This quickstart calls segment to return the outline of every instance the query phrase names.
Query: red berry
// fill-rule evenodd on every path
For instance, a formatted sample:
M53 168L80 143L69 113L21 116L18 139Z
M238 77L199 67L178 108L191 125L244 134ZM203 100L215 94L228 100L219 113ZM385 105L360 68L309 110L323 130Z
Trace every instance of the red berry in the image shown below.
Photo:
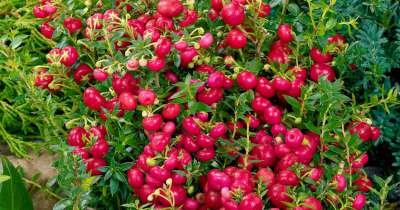
M165 133L161 132L159 132L152 134L150 137L150 147L155 151L160 152L164 150L166 146L170 143L170 139L171 140L169 135Z
M132 168L127 171L127 176L128 182L131 187L135 189L137 188L141 188L143 186L144 182L144 176L142 172L136 168Z
M356 187L358 191L363 192L369 192L372 187L373 184L372 183L370 179L366 176L362 176L358 178L352 183L356 186Z
M104 173L99 170L101 169L106 166L107 166L107 162L103 159L99 158L90 158L92 159L87 159L86 164L86 168L87 172L88 172L93 176L100 175Z
M89 82L92 78L92 76L90 75L93 71L91 67L86 64L80 64L76 69L74 73L74 78L75 82L79 84L80 83L85 79L89 80Z
M108 74L102 69L97 68L93 70L93 76L96 80L101 81L103 81L107 80L108 76Z
M92 146L91 145L90 152L94 158L104 158L106 155L109 149L109 145L106 141L102 139L98 139Z
M40 31L43 36L49 39L51 39L55 30L50 24L49 22L44 22L40 27Z
M199 40L198 42L201 48L206 49L208 49L213 44L214 40L213 35L210 33L208 32L202 36Z
M89 158L90 158L90 156L89 152L85 149L81 147L76 147L72 152L72 154L80 156L83 160L85 160Z
M366 201L366 196L362 194L357 194L354 199L352 206L353 209L358 210L362 210L364 208Z
M112 86L115 91L118 95L124 92L131 92L136 94L136 93L138 89L138 82L131 74L127 73L126 73L121 77L116 74L113 74L112 82Z
M250 193L246 195L245 195L239 205L239 210L250 210L248 209L255 210L262 210L264 206L262 201L259 196L254 193Z
M370 140L371 138L371 126L364 122L358 122L350 129L350 133L353 134L357 134L360 139L364 142L366 142Z
M207 178L208 186L209 186L211 190L218 191L225 187L230 187L231 183L231 178L225 173L217 169L213 169L207 172Z
M37 72L37 76L35 77L35 81L34 85L42 89L49 89L49 85L50 85L54 78L51 74L47 73L47 70L43 69L42 69Z
M86 19L86 24L88 28L95 29L101 29L102 27L103 14L101 13L96 13Z
M252 102L252 108L255 112L259 113L263 113L270 105L271 107L271 102L269 100L262 97L255 97Z
M197 136L196 143L199 147L204 148L209 148L214 146L215 142L215 140L211 137L207 135L203 134L201 134Z
M272 84L275 90L279 91L284 92L288 91L291 87L291 85L290 81L287 80L279 76L278 76L273 79Z
M310 196L311 197L307 197L304 201L304 202L303 206L305 207L304 210L322 210L323 208L320 200L319 200L314 197Z
M182 122L182 126L185 131L189 134L194 135L199 135L201 133L201 129L199 125L197 123L193 117L186 117Z
M214 11L218 11L222 10L223 6L223 1L221 0L211 0L210 4L211 4L212 9L216 10Z
M294 39L292 29L290 25L288 24L283 24L278 27L278 33L277 31L280 40L284 42L290 42Z
M258 173L256 175L258 179L262 181L263 184L267 187L275 183L275 177L274 173L271 169L267 168L261 168L256 172Z
M328 52L326 53L321 52L320 50L316 48L312 48L310 51L310 55L313 61L317 63L326 63L332 61L332 57Z
M65 47L64 47L61 52L62 53L61 62L62 63L66 66L71 66L77 61L79 56L77 51L75 47L69 45Z
M285 141L286 145L292 149L294 149L298 148L301 144L303 140L304 137L302 131L297 128L293 128L289 130L288 130L285 135Z
M380 137L381 133L380 129L374 126L370 126L371 131L371 135L370 139L373 141L375 141Z
M157 12L166 17L173 18L171 17L175 17L182 13L182 12L184 8L183 4L179 1L181 0L160 0L157 5Z
M282 111L277 107L272 105L268 107L267 108L264 112L264 119L268 124L272 125L276 124L281 123L282 117Z
M166 104L163 108L162 115L164 119L172 120L176 119L179 115L181 111L181 106L179 104L169 103L170 104Z
M259 161L254 164L258 167L265 167L272 166L275 164L276 158L275 154L274 149L270 144L263 144L265 145L260 145L258 146L253 148L251 152L251 156L252 154L256 160L258 160Z
M144 117L142 120L142 124L143 128L147 131L156 131L160 129L162 125L163 121L162 116L158 114L154 114L154 115L148 117Z
M181 66L186 67L193 61L194 57L196 57L198 54L197 50L193 47L189 47L184 50L180 52L180 56Z
M333 180L336 186L336 192L342 192L346 189L347 185L347 183L346 179L343 175L339 174L336 174L333 178Z
M200 162L205 162L210 160L214 158L215 154L215 152L214 148L205 148L201 150L196 153L196 156L197 160L202 161Z
M323 63L312 64L310 71L310 77L312 81L318 82L319 78L322 77L327 77L325 78L329 81L333 81L335 79L336 75L335 71L332 69L330 65Z
M70 146L83 147L86 145L86 141L88 141L89 137L89 135L84 128L80 127L76 127L72 129L71 129L69 133L67 138L67 142Z
M175 132L176 128L176 126L174 122L170 121L168 122L167 122L163 125L162 130L162 132L166 133L170 135L171 135Z
M163 58L169 54L171 50L172 46L172 43L170 39L165 37L161 37L157 42L157 44L155 48L155 53L158 57Z
M49 15L48 14L41 6L37 5L36 4L33 8L33 13L36 18L45 18Z
M294 186L298 186L300 181L296 174L291 170L287 169L283 170L282 170L277 174L276 178L276 182L285 185Z
M271 8L269 4L262 2L261 1L260 7L258 11L258 17L266 17L270 15L270 12Z
M285 186L281 184L277 183L270 186L268 191L267 192L267 196L272 204L272 205L281 209L286 209L286 207L287 207L285 203L289 203L293 200L288 196L286 186Z
M233 29L227 34L226 38L226 42L231 48L236 49L240 49L246 46L247 40L247 39L244 33L238 29Z
M183 19L180 23L179 21L179 26L184 27L185 27L189 26L193 24L197 21L198 17L197 11L193 10L185 10Z
M187 198L183 206L183 209L188 210L198 210L200 206L199 202L196 200L192 198Z
M274 96L275 95L275 91L274 87L270 84L270 82L267 78L263 77L259 77L258 82L256 89L257 93L258 93L262 96L266 98L270 98Z
M324 172L323 168L315 167L317 168L312 168L309 173L310 173L310 178L315 181L321 180L319 179L323 176Z
M216 71L212 73L211 73L208 78L207 83L208 87L213 88L222 88L224 87L225 77L224 73L220 71Z
M135 96L132 93L128 92L124 92L119 95L118 99L120 106L121 109L124 110L131 111L136 109L137 104Z
M286 126L280 123L278 124L274 124L271 128L271 133L274 137L280 135L280 134L285 135L287 131Z
M153 91L148 89L144 89L144 90L139 91L138 98L138 100L140 104L145 106L149 105L153 105L157 96Z
M83 94L83 101L86 106L90 109L100 111L101 107L105 102L105 99L96 88L92 87L90 87L86 89Z
M234 3L229 3L223 7L220 14L224 23L231 26L234 26L242 24L245 18L245 11L242 6L239 5Z
M78 31L82 28L82 23L80 19L72 17L67 17L66 19L65 17L63 24L66 29L67 29L70 34L72 34Z
M214 126L210 131L210 136L216 139L223 136L227 131L227 129L224 123L220 122L219 122L214 125Z
M257 77L251 72L247 70L240 72L237 76L237 82L239 87L244 90L247 90L255 88L257 85Z
M154 57L154 58L148 61L147 66L150 71L155 72L161 71L165 66L166 64L165 59L160 57Z

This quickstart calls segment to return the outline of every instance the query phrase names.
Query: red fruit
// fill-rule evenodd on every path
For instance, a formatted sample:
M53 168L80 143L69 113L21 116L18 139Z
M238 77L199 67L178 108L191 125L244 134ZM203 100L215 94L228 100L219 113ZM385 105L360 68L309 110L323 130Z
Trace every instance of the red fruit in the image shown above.
M271 128L271 133L274 137L280 135L280 134L285 135L287 131L286 126L280 123L278 124L274 124Z
M262 2L261 1L260 7L258 11L258 17L266 17L270 15L270 12L271 8L269 4Z
M86 64L80 64L76 69L74 73L74 78L75 82L79 84L80 83L85 79L88 79L89 81L93 78L92 77L88 75L91 74L93 71L91 67Z
M143 186L144 182L144 176L142 172L136 168L132 168L127 171L127 176L128 182L131 187L135 189L137 188L141 188Z
M233 29L227 34L226 38L226 42L229 46L230 47L234 49L240 49L246 46L247 42L247 39L244 33L238 29Z
M174 44L175 49L179 51L183 51L188 48L188 43L184 41L179 41Z
M234 80L227 77L225 77L224 84L223 88L226 89L230 89L232 88L234 84Z
M212 129L211 129L209 133L211 137L216 139L223 136L227 131L227 129L224 123L220 122L216 123Z
M153 105L157 96L153 91L148 89L143 89L145 90L140 90L138 96L138 100L140 104L145 106L149 105Z
M75 147L75 148L72 152L72 154L80 156L81 158L85 160L89 158L90 158L90 156L89 152L85 149L81 147Z
M279 76L278 76L273 79L272 84L275 90L279 91L284 92L288 91L291 87L291 85L290 81L287 80Z
M96 88L92 87L90 87L86 89L83 94L83 101L86 106L90 109L99 111L101 110L101 106L105 103L105 99Z
M272 141L273 140L272 137L267 134L265 130L261 130L259 131L255 134L254 138L251 138L252 143L259 144L270 144Z
M343 192L347 186L347 182L345 177L344 176L340 174L336 174L333 178L333 180L335 184L336 188L336 192Z
M153 177L158 179L158 181L163 182L165 182L171 176L170 171L164 168L159 166L154 166L156 167L152 167L147 174Z
M69 46L64 47L61 52L62 53L61 62L63 64L66 66L71 66L77 61L79 56L77 50L73 46L67 45Z
M184 27L185 27L189 26L193 24L197 21L198 17L197 11L193 10L185 10L183 19L180 23L179 21L179 26Z
M82 28L82 23L80 19L72 17L68 17L64 19L63 26L67 29L70 34L72 34L78 31Z
M172 83L173 84L177 83L179 80L179 79L178 75L173 72L174 71L168 70L164 72L165 79Z
M164 58L158 57L154 57L154 58L148 61L147 64L148 69L153 72L158 72L160 71L165 67L166 63Z
M50 85L54 78L52 75L47 73L47 70L43 69L37 72L37 76L35 77L35 81L34 85L42 89L49 89L49 85Z
M319 181L322 176L323 176L324 172L323 168L315 167L317 168L312 168L309 173L311 174L309 175L311 179L315 181Z
M311 197L307 197L304 201L303 207L304 205L304 210L322 210L323 208L320 200L319 200L314 197L310 196Z
M230 187L231 183L231 178L225 173L217 169L211 169L207 174L207 179L208 185L211 190L218 191L225 187Z
M157 44L155 48L155 53L158 57L163 58L169 54L171 50L172 46L172 43L170 39L165 37L161 37L157 42Z
M173 185L170 190L171 190L172 195L174 202L174 207L178 207L184 204L187 198L187 196L185 188L182 186ZM166 206L171 206L171 203L167 200L162 197L159 198L161 199L157 199L160 203ZM165 194L164 197L166 196Z
M262 96L266 98L270 98L274 96L275 95L275 91L274 87L270 84L270 82L267 78L263 77L259 77L258 82L256 89L257 93L258 93Z
M257 173L256 175L258 179L262 181L262 182L267 188L271 185L275 183L275 177L274 173L271 169L267 168L260 168Z
M183 209L188 210L198 210L200 206L199 202L196 200L192 198L187 198L183 206Z
M176 130L176 126L174 122L170 121L165 123L164 124L162 128L162 132L166 133L170 135L172 135Z
M288 154L291 153L291 149L285 144L279 144L274 146L274 151L276 155L278 158L282 158Z
M198 42L201 48L206 49L208 49L213 44L214 40L213 35L210 33L208 32L202 36L199 40Z
M250 194L245 195L239 205L239 210L250 210L248 209L255 210L262 210L264 206L262 201L259 196L254 193L250 193Z
M281 209L286 209L286 207L287 207L285 203L289 203L293 200L287 195L286 190L287 192L286 186L282 185L283 184L276 183L269 187L269 189L267 192L267 196L272 204L272 205Z
M162 115L164 119L172 120L176 119L179 115L181 111L181 106L178 104L168 103L170 104L166 104L163 108Z
M251 72L247 70L240 72L237 76L237 80L238 86L242 89L247 90L255 88L257 85L257 77Z
M208 17L212 22L216 21L216 20L219 16L219 12L212 8L211 8L208 13Z
M155 189L149 185L145 184L143 185L141 186L143 187L138 188L137 193L141 202L144 203L148 203L149 201L148 199L151 194L154 193Z
M144 117L142 121L142 125L145 130L148 131L156 131L160 129L162 125L163 121L162 116L158 114L154 114L154 115L148 117Z
M204 122L207 122L208 121L208 117L209 117L207 112L201 111L196 113L196 119L197 117L200 121Z
M89 130L90 135L92 135L92 136L97 138L98 139L104 139L107 134L107 131L104 125L100 125L92 127Z
M242 6L239 5L234 3L230 3L222 7L221 13L221 17L224 23L231 26L234 26L242 24L245 18L245 11Z
M169 135L165 133L161 132L159 132L152 134L150 137L150 147L155 151L159 152L163 151L170 142L170 140L171 140Z
M332 44L335 44L340 47L341 46L346 43L346 39L343 35L339 34L334 34L336 35L330 36L327 40L328 42Z
M358 169L363 167L367 164L368 160L368 154L366 153L361 154L357 159L356 159L352 161L351 160L351 164L352 168Z
M186 176L176 173L172 173L171 177L173 185L183 185L185 184L187 180Z
M160 37L160 33L157 28L153 27L149 28L147 28L143 33L144 40L145 39L149 39L153 42L156 42Z
M208 78L207 83L208 87L213 88L223 88L224 86L225 76L223 72L219 71L214 71L216 72L211 73Z
M33 8L33 13L36 18L45 18L49 15L48 14L40 5L35 5Z
M99 139L91 146L90 151L90 152L94 158L104 158L106 155L109 149L109 145L106 140L100 139Z
M221 195L220 193L213 191L207 191L205 194L204 201L204 205L210 209L218 209L222 206Z
M103 19L108 22L113 22L118 21L118 17L120 16L118 11L114 9L109 9L105 11L103 15Z
M134 95L132 93L128 92L124 92L119 95L118 99L120 106L121 109L124 110L131 111L136 109L137 105L136 99Z
M256 147L253 148L251 152L251 155L255 157L253 158L259 161L254 164L258 167L265 167L272 166L275 164L276 158L275 154L274 149L270 144L263 144L265 145L260 145Z
M281 123L282 117L282 111L278 108L275 106L272 105L268 107L267 108L264 112L264 119L268 124L272 125L276 124Z
M223 6L223 1L221 0L211 0L210 5L211 3L211 8L214 9L214 10L220 12L218 11L222 10Z
M207 135L203 134L201 134L197 136L196 142L199 147L204 148L209 148L214 146L215 142L215 140L211 137Z
M127 61L125 66L126 66L127 69L133 71L137 70L139 67L139 61L136 59L131 59Z
M271 107L271 104L269 100L262 97L255 97L252 102L252 108L255 112L259 113L263 113L270 105Z
M215 152L214 148L205 148L201 150L196 153L196 159L202 162L205 162L210 160L214 158L215 154Z
M298 67L300 66L296 66L289 68L288 71L291 71L296 78L296 80L305 81L307 77L307 71L303 68Z
M246 117L249 119L249 128L254 129L258 128L260 125L260 120L256 117L253 115L248 114Z
M166 17L172 18L177 16L182 13L182 12L184 8L183 4L179 1L181 0L160 0L157 5L157 12Z
M281 159L279 161L275 167L274 170L276 171L280 171L286 169L299 162L299 158L294 154L292 153L290 153L286 155Z
M292 149L294 149L298 148L301 144L303 140L304 136L300 129L296 128L291 128L293 129L288 130L285 135L285 141L286 145Z
M372 183L370 179L366 176L362 176L358 178L352 183L356 186L356 187L358 191L363 192L369 192L372 187L373 184Z
M285 93L288 95L296 98L301 96L301 89L304 84L304 81L299 79L294 80L291 84L291 86L290 89Z
M102 69L97 68L93 70L93 76L96 80L101 81L103 81L107 80L108 76L108 74Z
M50 16L57 12L57 7L54 7L56 6L50 4L50 3L50 2L43 5L43 9L47 14L47 16Z
M326 53L321 52L320 50L316 48L312 48L310 51L310 55L312 59L315 63L326 63L332 61L332 57L328 52Z
M103 14L101 13L96 13L86 19L86 24L88 28L95 29L100 29L102 28L102 24Z
M371 135L370 139L373 141L375 141L380 137L381 133L380 129L374 126L370 126L371 131Z
M101 175L104 173L100 171L100 169L106 166L107 166L107 162L103 159L99 158L90 158L92 159L87 159L86 164L86 171L90 173L92 176Z
M131 75L132 74L126 73L121 77L120 78L117 74L113 74L112 85L113 88L118 95L124 92L130 92L136 94L138 89L138 81Z
M186 117L182 122L182 126L185 131L189 134L194 135L199 135L201 133L201 129L200 127L194 119L193 117Z
M194 57L196 57L198 54L197 50L193 47L189 47L182 51L180 52L180 56L181 66L186 67L193 61Z
M219 88L207 88L209 89L205 89L198 91L196 96L197 100L206 104L210 106L215 103L219 102L223 97L223 90Z
M358 210L362 210L364 208L366 201L366 196L362 194L357 194L354 199L352 206L353 209Z
M281 64L285 64L289 62L289 58L288 54L280 50L271 50L268 54L268 59L270 63L274 63L275 62Z
M318 82L319 78L322 77L327 77L325 78L329 81L333 81L335 78L336 77L335 72L331 67L330 65L323 63L312 64L310 71L310 77L312 81Z
M298 186L300 181L296 174L291 170L287 169L283 170L282 170L277 174L276 178L276 182L285 185L294 186Z
M286 42L290 42L294 39L292 30L291 25L287 24L283 24L278 27L278 36L281 41Z
M355 123L355 125L350 129L350 133L353 135L354 134L358 134L358 137L364 142L366 142L370 140L371 138L371 126L364 122L357 122L359 123Z
M40 27L40 31L43 36L49 39L51 39L55 30L50 24L49 22L44 22Z
M200 149L199 147L196 143L192 137L184 135L184 136L181 137L181 142L183 146L183 147L186 151L191 152L191 153L196 152Z

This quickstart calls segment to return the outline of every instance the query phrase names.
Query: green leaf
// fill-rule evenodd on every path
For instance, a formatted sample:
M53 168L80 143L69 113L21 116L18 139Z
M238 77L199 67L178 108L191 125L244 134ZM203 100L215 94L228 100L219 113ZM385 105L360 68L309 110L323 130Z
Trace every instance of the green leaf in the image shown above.
M298 15L300 10L297 4L291 3L288 5L288 11L295 16L296 16Z
M292 106L293 110L297 115L298 113L299 115L301 106L300 104L296 99L290 96L285 96L286 101Z
M0 168L0 174L4 176L9 176L10 180L6 182L1 183L0 194L1 201L0 204L0 210L33 210L32 202L30 197L22 180L18 172L8 159L1 157Z
M10 179L10 176L0 175L0 184Z
M263 68L263 65L261 61L257 58L254 59L250 61L246 62L245 67L250 71L256 74Z

